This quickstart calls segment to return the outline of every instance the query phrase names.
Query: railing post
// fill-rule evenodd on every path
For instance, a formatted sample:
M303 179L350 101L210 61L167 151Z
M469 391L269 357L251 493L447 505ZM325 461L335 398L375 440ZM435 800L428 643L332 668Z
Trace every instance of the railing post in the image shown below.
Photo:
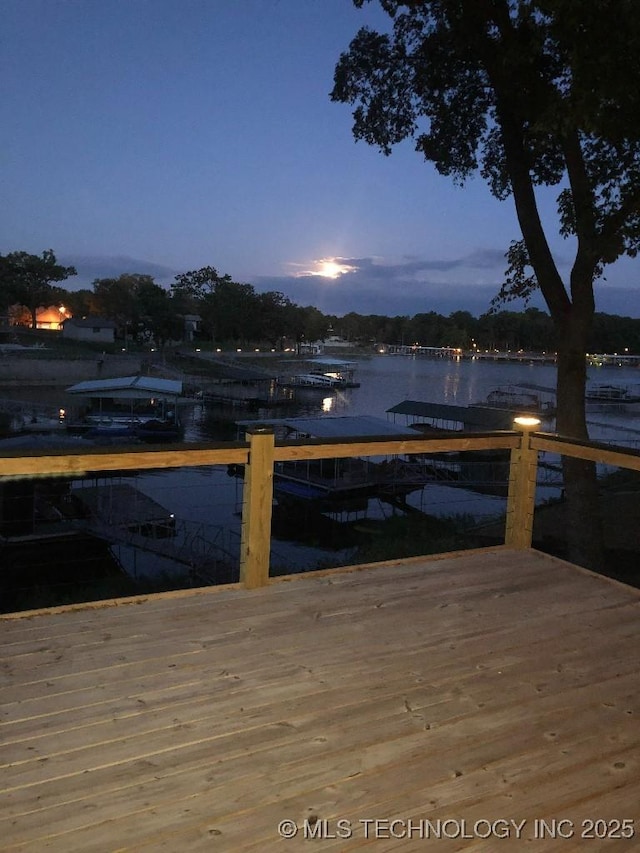
M505 545L515 549L527 549L531 547L532 541L538 455L537 451L531 447L531 435L541 423L537 418L520 417L515 419L515 428L521 430L520 446L511 450L508 496L506 516Z
M242 525L240 557L240 580L247 589L268 585L269 575L273 486L274 451L275 443L273 426L257 425L247 430L250 443L249 458L245 470L243 494Z

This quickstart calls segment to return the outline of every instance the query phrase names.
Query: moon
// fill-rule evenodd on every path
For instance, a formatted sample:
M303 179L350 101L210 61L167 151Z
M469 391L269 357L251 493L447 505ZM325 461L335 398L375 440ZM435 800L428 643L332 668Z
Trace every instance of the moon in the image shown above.
M318 274L324 277L335 279L345 272L347 268L333 261L326 260L328 261L322 261Z

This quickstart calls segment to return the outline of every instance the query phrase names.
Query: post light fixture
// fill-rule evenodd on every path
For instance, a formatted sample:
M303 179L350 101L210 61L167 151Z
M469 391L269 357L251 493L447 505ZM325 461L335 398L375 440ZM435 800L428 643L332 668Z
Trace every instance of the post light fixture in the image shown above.
M532 416L519 416L514 419L514 423L519 427L525 429L530 430L540 426L541 422L539 418Z

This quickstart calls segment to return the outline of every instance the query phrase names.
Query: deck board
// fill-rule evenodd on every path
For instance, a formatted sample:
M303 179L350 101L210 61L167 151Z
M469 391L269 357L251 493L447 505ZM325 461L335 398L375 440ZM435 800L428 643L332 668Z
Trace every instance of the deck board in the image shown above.
M0 723L2 794L0 829L4 851L305 850L312 841L279 839L278 821L319 818L331 837L339 818L351 821L352 837L315 840L322 850L410 850L436 843L436 850L577 850L588 844L580 835L584 818L634 819L635 838L590 841L588 850L640 850L640 593L542 554L501 550L302 577L250 592L236 588L150 598L138 604L80 609L0 621L2 705ZM438 838L390 838L374 828L367 838L360 819L451 820L462 830L462 821L526 820L520 838ZM573 838L533 838L535 818L573 820Z

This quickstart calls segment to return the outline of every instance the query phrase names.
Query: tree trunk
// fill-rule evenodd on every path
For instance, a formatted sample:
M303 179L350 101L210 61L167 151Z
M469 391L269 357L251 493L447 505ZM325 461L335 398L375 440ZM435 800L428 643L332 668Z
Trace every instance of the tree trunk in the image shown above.
M595 463L563 456L563 470L566 504L566 530L568 549L568 559L577 564L596 571L602 571L605 565L601 517ZM556 324L558 343L557 374L557 396L558 406L556 428L557 434L579 440L588 438L585 408L586 357L587 324L579 320L575 315L570 314L561 322Z
M554 322L558 350L557 367L557 410L556 432L580 441L588 438L585 409L586 347L594 312L593 282L598 256L593 250L592 235L584 235L578 241L578 250L571 274L571 300L566 290L549 247L539 214L527 155L522 139L522 129L506 108L502 118L503 138L518 220L536 278ZM569 560L592 570L603 570L604 554L595 464L563 456L563 474L567 512L566 531Z

